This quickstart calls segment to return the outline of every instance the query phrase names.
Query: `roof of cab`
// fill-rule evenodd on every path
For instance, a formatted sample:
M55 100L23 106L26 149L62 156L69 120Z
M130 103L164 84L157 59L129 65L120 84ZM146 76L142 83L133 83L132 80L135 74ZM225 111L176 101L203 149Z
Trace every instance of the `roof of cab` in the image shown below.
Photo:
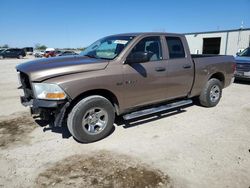
M170 35L179 36L183 36L183 34L172 33L160 32L136 32L132 33L125 33L110 35L111 36L140 36L155 35Z

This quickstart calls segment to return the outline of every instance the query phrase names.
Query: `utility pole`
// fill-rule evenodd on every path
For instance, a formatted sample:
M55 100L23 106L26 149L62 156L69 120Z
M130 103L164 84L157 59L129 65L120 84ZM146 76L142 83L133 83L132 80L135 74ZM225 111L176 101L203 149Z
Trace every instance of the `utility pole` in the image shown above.
M240 29L244 29L244 22L242 20L241 24Z

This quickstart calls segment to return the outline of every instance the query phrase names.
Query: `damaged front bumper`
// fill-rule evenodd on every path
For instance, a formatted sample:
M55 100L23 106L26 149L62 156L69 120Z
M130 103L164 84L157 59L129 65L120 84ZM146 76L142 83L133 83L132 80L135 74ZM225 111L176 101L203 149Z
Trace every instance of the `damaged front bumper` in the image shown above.
M64 116L67 109L70 104L71 103L67 100L58 101L48 100L34 99L28 100L26 97L22 96L20 98L22 105L27 106L25 107L30 107L30 111L32 115L36 115L43 120L51 121L55 127L61 127L63 122Z

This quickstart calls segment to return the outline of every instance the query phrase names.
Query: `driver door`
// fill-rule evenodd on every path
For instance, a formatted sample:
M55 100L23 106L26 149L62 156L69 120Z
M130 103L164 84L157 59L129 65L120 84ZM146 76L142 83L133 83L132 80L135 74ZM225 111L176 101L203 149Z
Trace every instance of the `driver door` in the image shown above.
M150 53L151 55L148 61L144 62L132 63L126 63L123 65L124 85L124 99L126 106L130 107L134 107L144 105L163 100L165 97L165 93L166 65L163 60L162 51L162 44L160 36L149 36L151 37L146 37L140 40L132 49L129 54L127 58L134 53L142 52L143 53Z

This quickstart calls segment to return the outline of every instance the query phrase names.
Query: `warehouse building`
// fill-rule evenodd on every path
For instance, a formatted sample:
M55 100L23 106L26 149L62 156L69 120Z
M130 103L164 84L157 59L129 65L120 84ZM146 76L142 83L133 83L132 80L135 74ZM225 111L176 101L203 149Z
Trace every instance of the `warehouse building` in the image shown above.
M241 51L249 46L250 46L250 28L244 28L232 30L210 31L208 32L184 33L186 37L192 54L210 54L231 55L235 55L236 53Z

